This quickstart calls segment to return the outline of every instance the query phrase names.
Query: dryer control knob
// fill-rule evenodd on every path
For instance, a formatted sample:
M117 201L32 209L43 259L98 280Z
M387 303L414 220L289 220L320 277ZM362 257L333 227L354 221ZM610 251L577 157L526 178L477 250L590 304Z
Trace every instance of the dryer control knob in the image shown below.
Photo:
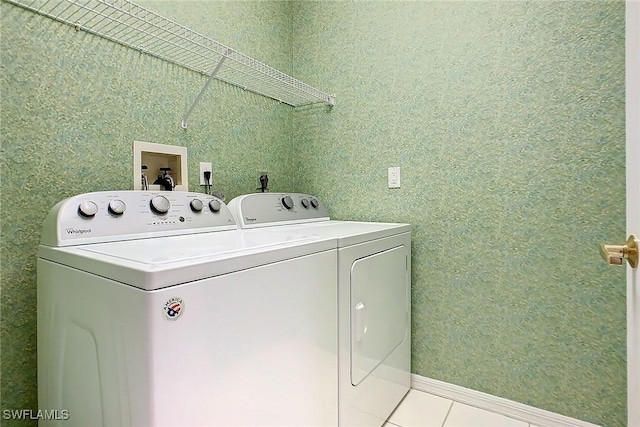
M312 207L317 209L319 206L319 201L318 203L317 199L311 199L311 203Z
M199 199L195 199L190 202L190 206L193 212L198 212L202 211L203 207L204 206L202 201Z
M219 200L214 200L216 199L209 201L209 207L211 211L216 213L220 211L221 207L221 204Z
M281 201L284 207L289 210L293 208L293 201L291 197L290 196L286 196L282 198Z
M309 201L305 198L304 197L301 201L301 203L304 208L308 208L309 206Z
M126 204L121 200L117 199L111 200L108 206L108 211L112 214L117 216L121 215L125 212L126 208Z
M94 216L98 212L98 208L97 204L91 201L82 201L78 207L78 212L80 216L89 218Z
M170 207L170 202L166 197L162 196L154 196L150 202L150 206L152 211L159 214L165 214L169 211Z

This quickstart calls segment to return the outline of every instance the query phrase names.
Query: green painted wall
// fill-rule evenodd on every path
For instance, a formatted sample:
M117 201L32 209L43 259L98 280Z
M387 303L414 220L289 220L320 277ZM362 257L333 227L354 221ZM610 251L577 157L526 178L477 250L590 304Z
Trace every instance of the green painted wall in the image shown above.
M213 188L225 190L228 199L254 190L257 185L257 171L268 170L273 190L292 191L292 177L288 172L292 165L292 109L278 102L214 81L192 114L186 133L180 126L182 117L206 81L204 76L169 64L2 2L0 6L1 20L1 139L2 143L1 280L2 339L1 409L37 409L36 350L36 253L42 221L50 208L64 197L88 191L132 188L133 167L132 142L138 140L188 147L190 190L198 191L198 161L213 161ZM288 4L281 2L181 2L149 2L149 7L285 72L290 72L292 29ZM3 426L35 425L35 422L2 421Z
M415 227L413 245L413 372L607 426L625 426L625 306L623 270L604 267L597 256L597 244L624 237L624 2L474 2L160 1L140 3L337 96L337 104L332 111L320 106L291 108L215 81L195 111L185 133L179 120L205 82L204 77L1 3L1 234L1 409L36 408L35 255L41 223L49 207L62 198L80 192L131 187L132 164L131 143L136 139L189 147L190 189L196 189L198 161L214 162L214 188L226 190L228 198L254 190L257 170L269 169L274 190L297 190L319 194L336 218L411 222ZM386 167L402 166L402 189L386 189ZM36 425L13 421L6 425Z
M409 222L415 225L413 244L413 372L588 421L609 426L626 426L625 297L624 270L604 266L598 255L598 243L624 239L624 2L377 2L307 1L294 3L294 75L338 95L332 113L316 108L294 112L296 189L321 196L335 218ZM402 189L387 190L387 167L402 166Z

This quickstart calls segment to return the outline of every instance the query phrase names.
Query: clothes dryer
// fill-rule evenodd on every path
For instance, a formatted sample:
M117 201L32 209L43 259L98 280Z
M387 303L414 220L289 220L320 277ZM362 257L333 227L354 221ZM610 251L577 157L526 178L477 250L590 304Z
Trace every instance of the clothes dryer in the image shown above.
M335 241L296 233L269 233L238 229L230 211L220 200L199 193L119 191L109 191L78 195L58 203L46 218L38 255L38 385L39 407L59 419L41 420L41 425L86 426L337 426L337 321Z
M409 224L340 221L331 220L327 209L316 197L306 194L257 193L238 197L229 202L229 207L241 228L288 234L312 235L321 239L336 239L338 294L339 380L339 426L344 427L367 426L378 427L383 424L410 388L410 314L411 228Z

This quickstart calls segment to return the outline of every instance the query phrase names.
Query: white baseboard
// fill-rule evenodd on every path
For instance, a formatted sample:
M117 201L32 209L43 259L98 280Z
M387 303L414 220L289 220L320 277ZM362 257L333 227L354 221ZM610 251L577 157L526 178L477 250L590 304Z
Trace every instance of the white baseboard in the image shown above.
M420 391L440 396L458 402L497 413L532 424L538 427L601 427L601 426L544 410L520 403L463 387L424 377L416 374L411 374L411 388Z

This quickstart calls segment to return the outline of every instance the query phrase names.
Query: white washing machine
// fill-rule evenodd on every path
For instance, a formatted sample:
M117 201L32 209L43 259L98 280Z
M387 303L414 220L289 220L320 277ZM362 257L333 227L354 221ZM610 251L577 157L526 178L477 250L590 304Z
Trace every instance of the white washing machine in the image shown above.
M339 360L339 423L340 427L363 426L380 427L410 389L410 317L411 225L405 224L338 221L331 220L325 206L314 196L303 194L258 193L237 197L228 204L241 229L263 230L268 233L277 231L287 234L313 235L322 239L336 239L338 290Z
M38 257L38 388L39 408L45 411L41 425L88 426L337 426L337 290L335 241L296 233L269 233L238 229L227 205L212 197L197 193L171 192L108 191L79 195L56 204L45 221Z

